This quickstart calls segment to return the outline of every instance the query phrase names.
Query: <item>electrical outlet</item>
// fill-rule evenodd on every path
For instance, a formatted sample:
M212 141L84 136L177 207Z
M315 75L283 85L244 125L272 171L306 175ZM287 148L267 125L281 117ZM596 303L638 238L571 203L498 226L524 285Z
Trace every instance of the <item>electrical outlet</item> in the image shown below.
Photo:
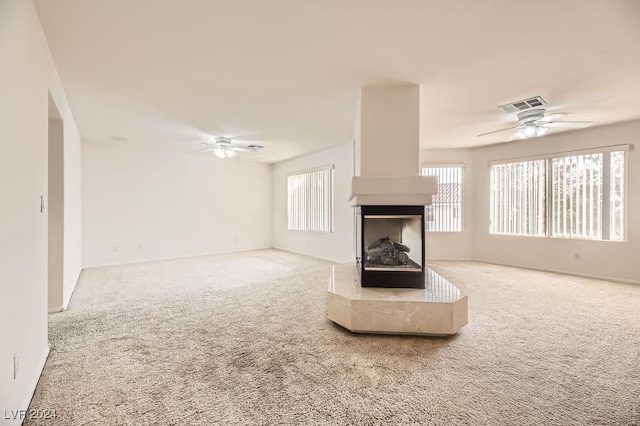
M579 253L573 253L573 259L576 260L580 260L581 258L581 254Z
M137 249L138 251L142 251L143 250L143 246L141 245L137 245Z
M19 369L19 358L18 353L15 353L13 359L13 377L15 381L18 377Z
M113 246L112 248L112 252L114 253L118 252L118 246Z

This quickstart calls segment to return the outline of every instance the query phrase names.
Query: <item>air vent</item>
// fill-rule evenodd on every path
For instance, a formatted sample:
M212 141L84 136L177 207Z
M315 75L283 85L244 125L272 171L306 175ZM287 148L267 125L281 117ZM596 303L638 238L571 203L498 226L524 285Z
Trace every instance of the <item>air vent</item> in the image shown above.
M504 105L498 107L509 113L517 112L524 111L534 108L540 107L546 104L546 103L541 97L537 96L532 98L527 99Z
M127 142L128 140L127 138L118 136L111 136L110 139L111 141L118 142Z
M247 146L248 149L257 150L264 148L264 146L253 144Z

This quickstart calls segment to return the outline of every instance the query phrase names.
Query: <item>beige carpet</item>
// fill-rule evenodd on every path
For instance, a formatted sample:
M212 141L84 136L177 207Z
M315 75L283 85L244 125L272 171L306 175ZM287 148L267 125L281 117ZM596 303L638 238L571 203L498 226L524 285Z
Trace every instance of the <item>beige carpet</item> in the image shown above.
M353 335L325 320L324 305L329 263L276 250L262 251L85 270L68 311L48 317L52 350L30 408L58 410L56 421L28 421L24 424L99 425L331 424L536 425L640 425L640 286L621 284L477 263L441 262L431 266L470 295L470 324L454 338Z

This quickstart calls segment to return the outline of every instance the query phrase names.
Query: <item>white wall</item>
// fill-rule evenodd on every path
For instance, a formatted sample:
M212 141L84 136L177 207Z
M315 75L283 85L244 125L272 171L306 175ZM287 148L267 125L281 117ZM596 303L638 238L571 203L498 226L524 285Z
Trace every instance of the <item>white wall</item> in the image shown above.
M472 247L474 204L473 177L474 170L473 151L469 149L457 149L455 150L422 150L420 154L421 168L425 166L451 165L456 164L464 165L463 178L463 228L462 232L445 233L441 232L427 232L425 241L427 262L434 260L468 260L472 258Z
M2 0L0 6L0 124L0 245L0 410L26 409L48 353L47 338L47 210L40 212L40 196L47 198L48 92L52 96L65 123L65 210L69 215L65 220L65 252L64 279L70 294L80 271L80 244L79 137L52 59L33 2L21 0ZM15 353L19 358L19 370L17 379L13 380L13 358ZM0 418L6 424L19 423Z
M473 150L474 165L473 186L475 197L473 231L473 258L477 260L575 274L640 282L640 219L640 157L637 151L628 152L628 165L627 242L591 241L564 239L489 235L489 172L488 161L610 145L634 143L639 150L640 121L620 124L596 127L521 141L490 146ZM573 260L573 253L581 253L581 260Z
M157 150L125 143L84 142L83 143L82 169L83 253L84 267L217 253L271 247L271 165L246 161L222 160L213 155Z
M63 287L63 309L67 308L82 269L82 238L81 187L81 141L79 133L63 92L60 85L51 85L51 91L54 96L57 90L61 91L54 99L58 105L58 109L61 110L60 101L64 105L63 109L65 113L63 117L64 121L64 190L64 256L63 265L64 271L63 276L64 280Z
M464 181L463 233L427 233L427 261L443 259L474 260L552 271L640 283L640 224L637 213L640 209L640 157L637 151L640 147L637 137L640 132L640 121L597 127L551 135L545 137L472 149L444 150L421 150L420 164L465 164ZM489 235L489 161L627 143L636 144L636 151L628 152L627 209L627 242L615 242ZM354 237L353 228L353 212L347 201L350 189L349 181L352 175L353 145L347 145L276 164L273 170L273 241L274 247L341 262L352 261ZM336 164L336 227L333 235L286 230L286 174L328 164ZM573 260L573 253L580 253L581 260Z
M549 136L473 149L449 150L426 150L421 153L421 163L466 163L464 199L464 233L429 234L427 242L427 258L431 260L443 258L468 259L558 272L636 282L640 282L640 264L638 256L640 252L640 221L637 213L640 209L640 157L637 151L628 152L627 209L627 242L618 242L493 235L489 234L489 161L522 157L620 144L636 143L636 149L640 149L637 136L640 132L640 121L596 127L570 132L555 134ZM580 253L581 260L573 260L573 253Z
M48 123L48 251L48 308L49 312L62 310L64 303L64 280L63 276L64 248L64 154L63 121L56 118L49 118ZM59 115L56 109L55 115ZM48 111L50 116L52 111Z
M353 261L355 257L354 211L348 202L350 195L351 179L353 175L353 145L349 144L316 153L307 155L275 164L273 168L273 247L326 259L337 262L346 262ZM296 231L287 230L287 184L286 179L288 173L302 171L328 165L335 165L334 210L334 233L328 233Z

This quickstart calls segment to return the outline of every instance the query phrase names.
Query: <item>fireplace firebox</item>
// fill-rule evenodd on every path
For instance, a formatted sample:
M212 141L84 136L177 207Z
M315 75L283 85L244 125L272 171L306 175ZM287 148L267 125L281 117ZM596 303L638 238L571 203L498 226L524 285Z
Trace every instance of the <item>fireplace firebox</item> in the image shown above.
M362 287L405 288L425 289L425 243L424 206L365 205L356 207L356 261Z

